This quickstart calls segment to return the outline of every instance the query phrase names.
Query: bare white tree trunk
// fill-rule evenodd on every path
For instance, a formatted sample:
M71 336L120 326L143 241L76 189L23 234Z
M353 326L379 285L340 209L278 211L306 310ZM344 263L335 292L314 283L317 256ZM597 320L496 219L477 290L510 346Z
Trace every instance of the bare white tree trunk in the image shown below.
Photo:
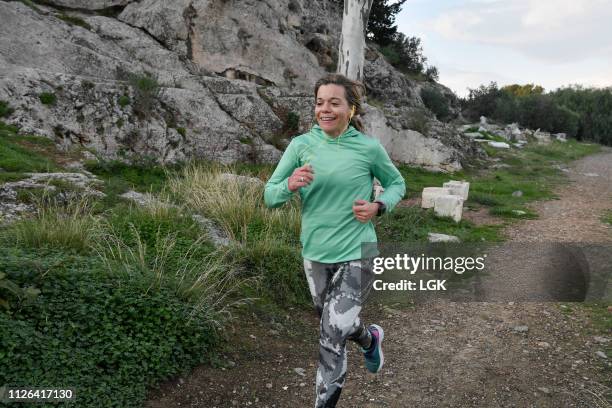
M344 0L344 8L342 24L342 31L339 49L339 59L337 72L342 74L351 79L362 81L363 77L363 73L365 42L366 29L373 0Z

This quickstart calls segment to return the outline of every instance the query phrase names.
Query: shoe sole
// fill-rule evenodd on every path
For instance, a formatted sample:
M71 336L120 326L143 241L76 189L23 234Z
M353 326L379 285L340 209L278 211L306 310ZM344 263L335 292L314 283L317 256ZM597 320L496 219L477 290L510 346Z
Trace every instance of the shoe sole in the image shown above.
M379 342L378 344L380 356L380 363L378 369L374 372L376 373L380 372L384 364L384 356L382 348L382 343L384 339L384 330L380 326L376 324L373 324L370 326L376 328L379 334Z

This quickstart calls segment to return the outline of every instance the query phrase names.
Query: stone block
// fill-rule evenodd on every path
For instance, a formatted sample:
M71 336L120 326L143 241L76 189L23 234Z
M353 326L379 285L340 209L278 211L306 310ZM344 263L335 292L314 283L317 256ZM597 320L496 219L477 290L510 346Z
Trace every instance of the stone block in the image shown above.
M463 200L460 196L454 195L440 195L435 198L434 207L434 211L436 215L440 216L451 217L454 221L459 222L462 216Z
M469 182L452 180L443 184L443 188L448 188L451 192L452 195L457 195L462 197L465 202L468 198L469 192L469 186L470 186Z
M422 195L421 206L423 208L434 208L435 198L442 195L447 195L451 194L450 189L439 187L427 187L423 189Z
M502 142L493 141L489 141L488 144L493 147L497 148L508 149L510 148L510 145L508 143Z

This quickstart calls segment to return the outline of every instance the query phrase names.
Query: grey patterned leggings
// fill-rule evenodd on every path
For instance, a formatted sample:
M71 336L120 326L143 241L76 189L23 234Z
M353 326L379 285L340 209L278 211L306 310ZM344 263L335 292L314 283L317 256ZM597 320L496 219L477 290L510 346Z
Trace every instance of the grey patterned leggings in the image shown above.
M372 272L371 260L358 260L331 264L321 263L304 259L305 272L312 298L320 317L320 332L319 363L316 379L316 408L322 408L335 407L340 395L345 379L347 366L346 353L346 339L354 340L364 348L370 347L371 337L369 332L359 319L359 314L370 289Z

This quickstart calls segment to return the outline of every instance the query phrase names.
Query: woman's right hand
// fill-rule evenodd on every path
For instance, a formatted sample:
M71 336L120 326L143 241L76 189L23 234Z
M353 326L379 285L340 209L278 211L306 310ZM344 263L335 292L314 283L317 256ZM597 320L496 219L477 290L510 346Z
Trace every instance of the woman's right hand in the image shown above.
M309 184L313 181L314 175L313 171L312 166L307 164L301 167L295 169L291 176L288 179L288 187L290 191L295 192L300 188L305 186Z

